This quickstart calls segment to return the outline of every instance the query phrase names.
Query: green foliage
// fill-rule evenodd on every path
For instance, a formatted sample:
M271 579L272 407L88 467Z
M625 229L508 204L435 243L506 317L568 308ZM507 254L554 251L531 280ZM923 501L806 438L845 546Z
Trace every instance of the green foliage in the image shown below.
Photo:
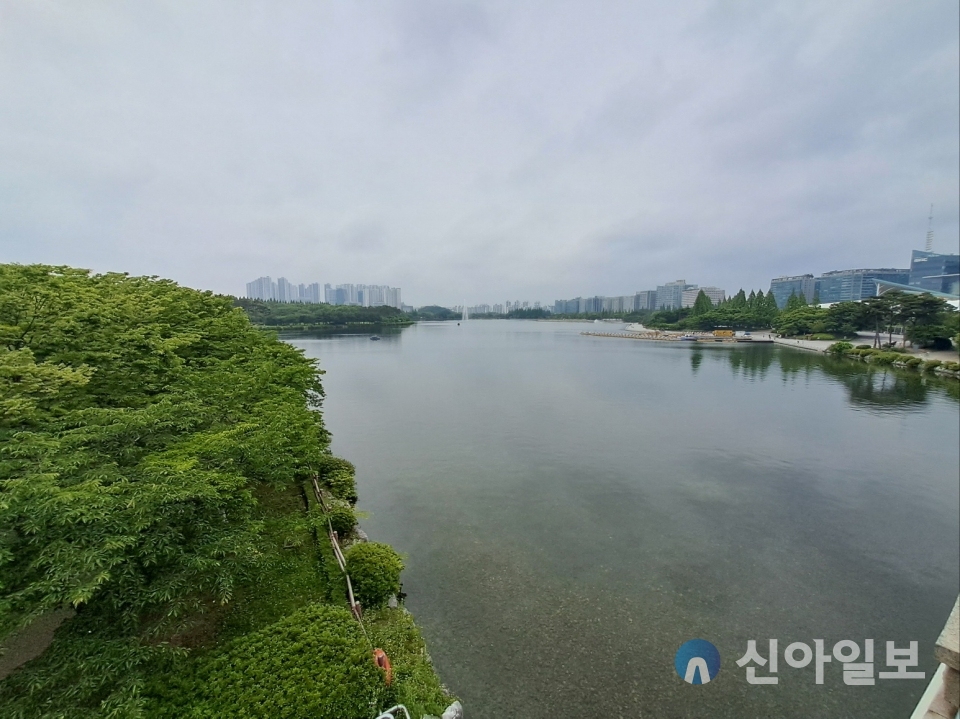
M355 473L355 466L347 460L330 454L325 454L321 457L320 466L320 473L321 477L329 473L340 470L348 471L351 475Z
M811 306L801 306L794 309L785 309L775 321L774 328L779 334L790 337L802 336L827 331L827 311Z
M332 528L340 538L346 537L352 533L357 523L356 515L350 503L342 500L333 500L328 503L328 511L325 516L329 521Z
M881 365L890 365L901 359L902 355L892 352L880 351L882 352L875 352L869 356L869 360L870 362Z
M386 687L382 673L374 664L371 650L358 624L347 609L322 605L315 605L289 616L266 628L246 635L196 662L191 671L184 669L177 682L151 687L146 715L160 719L186 717L195 719L221 717L268 716L280 719L368 719L378 713Z
M692 310L692 315L697 316L702 315L713 310L713 304L709 297L701 290L700 290L695 300Z
M799 296L795 292L791 292L791 294L787 301L784 309L789 312L808 306L805 297L802 292Z
M315 473L336 497L330 516L341 531L353 526L356 495L353 464L328 454L329 438L318 411L322 393L316 363L252 326L248 316L225 299L152 278L100 275L64 267L0 265L0 636L55 608L74 607L78 616L65 622L44 654L0 682L0 715L5 717L214 716L369 717L386 691L356 622L346 610L319 606L290 616L312 601L343 602L343 582L324 533L314 543L304 486ZM386 552L357 564L369 587L398 586L401 563ZM207 650L230 637L238 638L225 649ZM189 655L170 643L194 648Z
M7 719L92 719L96 717L138 717L144 705L142 693L145 683L145 668L176 654L176 650L168 647L143 645L134 639L103 631L97 622L85 621L79 617L61 628L53 645L40 657L29 664L29 671L16 671L0 683L0 714Z
M649 317L639 319L648 326L663 329L686 329L707 331L719 328L741 330L753 330L770 327L779 313L772 293L764 294L762 290L758 292L751 291L749 298L741 289L736 295L716 306L705 304L710 301L703 292L698 293L697 300L701 302L699 307L679 309L654 311Z
M828 348L827 352L833 354L837 355L841 355L846 353L853 349L853 345L849 342L841 341L833 344Z
M867 344L860 344L856 346L856 349L871 349L871 346Z
M335 470L323 475L323 481L325 485L336 498L347 501L351 504L355 504L358 498L354 473L346 469Z
M446 308L434 305L421 307L411 316L419 320L432 321L438 321L457 320L461 319L462 314Z
M254 324L269 327L302 327L333 326L354 324L397 325L409 324L413 319L399 309L385 306L367 307L344 305L297 303L284 303L243 298L230 298L235 306L242 308Z
M355 595L363 607L372 608L382 606L391 595L400 593L400 576L403 566L402 558L389 545L370 542L363 542L353 546L346 552L347 572L351 578Z
M541 308L528 308L524 309L518 309L512 310L505 316L509 319L543 319L549 317L550 315L547 311Z
M428 656L424 641L410 614L403 609L380 608L364 612L364 622L373 644L386 652L393 666L393 683L387 690L383 701L384 705L404 704L413 718L425 715L440 716L443 711L453 700L441 685Z
M930 360L923 363L922 371L931 371L941 366L942 363L941 360Z
M184 288L168 281L114 274L99 275L64 267L0 265L0 446L0 572L0 634L54 608L95 605L132 630L146 620L159 627L187 613L230 601L237 583L259 563L261 524L253 518L253 488L263 483L281 487L318 470L328 437L316 407L322 394L314 361L254 329L245 315L224 298Z

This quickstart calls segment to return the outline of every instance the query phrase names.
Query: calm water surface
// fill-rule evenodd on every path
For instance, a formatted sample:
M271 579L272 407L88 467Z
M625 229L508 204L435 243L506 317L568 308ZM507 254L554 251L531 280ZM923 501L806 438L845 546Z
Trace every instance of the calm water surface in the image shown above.
M795 641L877 640L877 671L885 671L884 641L920 641L921 668L931 677L933 643L956 598L960 581L960 414L955 386L773 346L700 347L581 336L585 323L472 321L416 325L373 342L365 335L289 339L325 369L325 416L336 452L357 464L364 527L374 539L391 543L408 557L403 585L442 679L463 699L470 719L501 717L908 717L927 682L880 680L875 687L845 687L838 661L826 665L824 685L815 685L813 666L794 670L783 663L782 648ZM678 678L672 664L678 645L697 636L713 641L722 655L721 672L712 683L692 687ZM764 648L769 637L781 642L779 686L750 686L736 663L751 638Z

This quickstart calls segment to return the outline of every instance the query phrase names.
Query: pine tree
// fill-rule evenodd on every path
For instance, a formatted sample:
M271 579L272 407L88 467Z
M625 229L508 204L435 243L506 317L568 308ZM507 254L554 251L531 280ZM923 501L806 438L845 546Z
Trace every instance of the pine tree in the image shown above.
M703 290L700 290L695 300L692 313L695 317L709 312L713 309L713 303L706 295Z

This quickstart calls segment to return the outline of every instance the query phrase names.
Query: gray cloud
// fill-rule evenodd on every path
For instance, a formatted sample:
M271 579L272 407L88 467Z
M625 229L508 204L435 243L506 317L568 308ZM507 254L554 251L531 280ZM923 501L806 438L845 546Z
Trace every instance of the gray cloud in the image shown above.
M265 272L299 281L388 283L402 286L407 301L455 303L625 293L677 278L727 287L765 287L772 275L858 266L903 266L925 236L927 203L935 202L937 247L956 250L960 240L960 45L957 3L829 2L734 3L536 2L207 3L19 2L0 3L0 252L5 260L50 262L168 276L192 286L239 293L245 281Z

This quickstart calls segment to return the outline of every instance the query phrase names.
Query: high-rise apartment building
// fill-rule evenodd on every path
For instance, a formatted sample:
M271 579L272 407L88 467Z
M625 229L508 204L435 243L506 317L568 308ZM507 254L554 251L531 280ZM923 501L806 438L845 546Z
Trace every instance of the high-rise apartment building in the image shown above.
M264 276L246 284L246 298L255 299L267 301L276 299L276 285L269 276Z
M296 302L311 303L325 303L337 305L390 306L398 308L402 307L401 289L378 285L360 285L346 284L333 287L328 283L322 286L317 283L295 285L282 276L274 283L270 277L262 277L246 284L248 298L290 303Z
M657 297L656 300L659 309L677 309L682 307L682 298L684 290L694 289L698 286L694 284L689 284L684 280L677 280L657 287L656 293Z
M658 308L657 301L657 294L655 290L651 290L647 291L638 291L636 294L635 309L640 310L655 310Z
M816 295L816 281L812 273L798 276L782 276L771 280L770 291L774 296L778 309L784 309L791 295L803 296L808 304L812 303Z

